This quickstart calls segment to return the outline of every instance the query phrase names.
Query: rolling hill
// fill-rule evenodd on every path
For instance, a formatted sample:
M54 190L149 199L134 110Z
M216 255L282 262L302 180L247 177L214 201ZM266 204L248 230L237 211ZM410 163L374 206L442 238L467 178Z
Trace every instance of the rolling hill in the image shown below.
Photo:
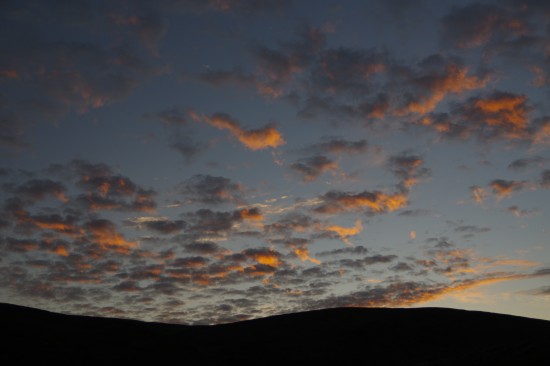
M11 365L33 362L61 365L98 364L115 364L135 362L158 364L193 365L249 364L266 365L298 364L377 365L546 365L550 355L550 321L481 312L436 308L403 309L371 308L337 308L274 316L266 318L212 326L190 326L59 314L36 309L0 303L0 328L5 340L1 342L2 359Z

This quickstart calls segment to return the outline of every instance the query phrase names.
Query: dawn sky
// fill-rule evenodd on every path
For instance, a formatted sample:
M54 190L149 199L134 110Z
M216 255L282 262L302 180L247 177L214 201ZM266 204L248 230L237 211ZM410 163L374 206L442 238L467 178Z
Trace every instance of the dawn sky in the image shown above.
M438 306L481 310L550 319L550 2L531 0L480 1L170 0L146 1L35 1L3 1L0 24L0 301L61 312L192 324L229 322L283 313L341 306L384 307Z

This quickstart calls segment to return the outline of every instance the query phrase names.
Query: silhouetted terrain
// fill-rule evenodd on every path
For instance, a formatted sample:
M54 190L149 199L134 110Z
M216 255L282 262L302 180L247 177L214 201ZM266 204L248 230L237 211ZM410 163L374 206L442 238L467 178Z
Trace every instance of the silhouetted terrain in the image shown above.
M349 308L331 309L291 314L216 326L186 326L115 319L63 315L35 309L0 303L0 329L5 339L1 344L2 359L7 366L32 361L56 365L103 364L142 362L154 364L195 365L231 365L246 364L269 365L293 364L380 365L547 365L550 358L550 321L545 321L490 313L434 308L409 309Z

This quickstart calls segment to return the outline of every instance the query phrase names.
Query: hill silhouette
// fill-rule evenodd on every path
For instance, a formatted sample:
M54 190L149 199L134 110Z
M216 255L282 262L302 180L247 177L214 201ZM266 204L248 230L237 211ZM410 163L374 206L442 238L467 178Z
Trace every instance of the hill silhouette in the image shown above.
M1 342L2 359L11 364L22 364L31 361L57 365L110 364L137 362L160 364L194 365L247 364L270 365L292 364L385 365L542 365L548 362L550 346L550 321L482 312L435 308L402 309L362 308L338 308L290 314L215 326L190 326L60 314L9 304L0 304L0 328L6 340Z

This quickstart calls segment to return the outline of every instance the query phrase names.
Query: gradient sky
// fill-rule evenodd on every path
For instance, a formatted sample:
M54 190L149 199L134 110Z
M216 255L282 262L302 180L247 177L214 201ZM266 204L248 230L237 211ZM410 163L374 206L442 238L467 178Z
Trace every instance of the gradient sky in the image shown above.
M550 150L550 2L523 0L495 1L344 1L268 0L46 1L3 1L0 19L0 301L61 312L191 324L228 322L282 313L340 306L390 307L437 306L473 309L550 319Z

